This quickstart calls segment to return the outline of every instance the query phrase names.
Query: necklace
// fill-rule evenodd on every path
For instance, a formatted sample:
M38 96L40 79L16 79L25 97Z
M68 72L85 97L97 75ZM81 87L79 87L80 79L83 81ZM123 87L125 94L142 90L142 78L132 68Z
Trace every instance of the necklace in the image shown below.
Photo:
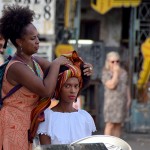
M38 77L42 78L41 75L39 66L37 62L33 59L32 58L33 62L33 63L35 67L35 72L33 69L30 65L27 64L27 65Z
M31 66L27 64L26 65L34 72L35 72Z
M35 67L35 72L34 70L30 65L26 63L22 57L16 54L17 57L26 64L26 67L27 65L29 69L35 73L38 77L42 78L40 69L38 64L34 59L34 57L31 57L32 60Z

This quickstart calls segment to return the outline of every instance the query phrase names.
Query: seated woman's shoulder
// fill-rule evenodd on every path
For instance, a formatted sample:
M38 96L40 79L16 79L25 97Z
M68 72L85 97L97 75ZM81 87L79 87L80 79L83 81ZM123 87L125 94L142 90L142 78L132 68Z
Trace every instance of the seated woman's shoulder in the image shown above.
M81 109L78 111L78 112L85 116L91 116L91 114L85 110Z

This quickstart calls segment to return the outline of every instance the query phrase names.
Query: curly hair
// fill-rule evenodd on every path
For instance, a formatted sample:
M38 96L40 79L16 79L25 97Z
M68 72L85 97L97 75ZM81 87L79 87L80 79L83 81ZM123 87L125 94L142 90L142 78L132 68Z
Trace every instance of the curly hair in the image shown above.
M2 12L2 16L0 20L0 33L4 38L6 41L10 39L10 41L15 45L13 46L17 46L16 40L17 38L21 38L24 33L24 30L27 25L31 23L32 23L34 15L35 15L34 11L30 10L28 7L24 7L17 5L13 5L5 8Z

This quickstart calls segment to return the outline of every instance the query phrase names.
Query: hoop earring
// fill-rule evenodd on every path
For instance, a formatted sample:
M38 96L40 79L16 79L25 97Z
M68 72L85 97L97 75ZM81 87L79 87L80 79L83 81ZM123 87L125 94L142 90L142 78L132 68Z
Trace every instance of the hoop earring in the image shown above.
M23 51L22 47L20 45L20 54L23 55L24 54Z

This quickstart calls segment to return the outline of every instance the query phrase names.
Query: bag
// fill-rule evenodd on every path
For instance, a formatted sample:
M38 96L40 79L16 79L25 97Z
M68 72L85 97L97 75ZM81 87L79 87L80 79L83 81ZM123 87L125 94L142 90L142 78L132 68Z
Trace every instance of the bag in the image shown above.
M11 95L19 89L21 88L21 85L19 84L17 85L8 92L6 96L2 98L2 91L1 93L2 87L3 79L5 71L6 68L8 64L12 57L10 55L5 62L3 62L5 63L0 66L0 110L3 104L3 100Z

